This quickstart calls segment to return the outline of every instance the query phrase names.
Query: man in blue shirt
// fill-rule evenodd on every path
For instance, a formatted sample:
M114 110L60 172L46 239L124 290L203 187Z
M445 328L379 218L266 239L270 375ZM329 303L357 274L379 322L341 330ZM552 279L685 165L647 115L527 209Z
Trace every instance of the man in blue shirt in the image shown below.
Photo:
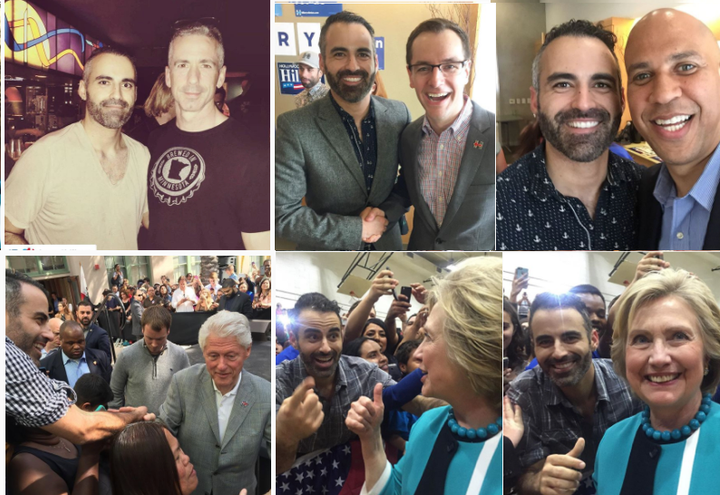
M720 249L720 202L718 185L720 181L720 103L720 49L710 29L701 22L688 14L670 9L652 11L638 22L629 35L625 58L628 76L628 99L634 125L664 162L645 171L639 197L638 210L640 224L638 249L706 250Z
M75 321L65 321L60 328L60 346L61 352L55 352L40 361L41 367L45 369L50 378L66 382L72 387L81 376L88 373L99 374L109 383L111 376L111 367L109 359L104 352L87 348L82 326Z

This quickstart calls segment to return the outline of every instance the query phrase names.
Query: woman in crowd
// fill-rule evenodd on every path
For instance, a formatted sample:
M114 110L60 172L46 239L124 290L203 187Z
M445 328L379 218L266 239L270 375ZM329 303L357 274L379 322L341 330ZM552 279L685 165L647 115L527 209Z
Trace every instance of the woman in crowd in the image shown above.
M363 397L353 403L346 419L347 426L360 437L366 473L364 490L370 495L379 494L464 494L483 495L500 493L502 489L501 412L502 378L500 371L502 351L501 333L502 261L496 258L472 258L464 261L443 279L436 280L429 300L430 312L425 328L425 338L417 351L421 356L424 375L423 395L442 399L451 405L426 411L412 429L405 456L394 468L389 464L383 450L380 428L383 416L382 386L376 385L373 400Z
M189 458L182 450L177 440L162 423L140 422L128 425L114 440L111 453L111 478L113 495L190 495L198 486L197 474ZM247 490L241 489L238 495L247 495ZM139 476L138 472L146 475Z
M198 485L197 475L189 458L181 449L176 438L161 423L141 422L128 425L114 440L111 453L111 478L113 495L190 495ZM147 475L138 476L139 472Z
M81 451L69 441L39 428L31 428L20 425L9 417L7 427L7 441L12 447L12 457L7 467L9 495L42 495L53 494L94 495L98 494L99 460L103 442L95 442L84 445Z
M505 382L508 383L524 370L527 364L524 343L525 339L523 333L516 310L508 300L503 300L503 347L504 355L507 359L504 374Z
M171 310L172 306L171 305L172 297L168 290L168 287L165 283L160 286L160 296L163 306L167 309Z
M365 324L361 333L361 337L366 337L376 341L380 346L381 351L387 359L389 370L387 370L394 380L399 381L402 377L402 372L398 369L397 360L394 355L394 349L387 349L387 328L384 321L378 318L370 318Z
M368 337L360 337L344 344L342 354L345 355L359 357L367 361L377 364L379 368L387 373L388 371L388 358L382 353L380 344L376 341Z
M647 406L645 411L618 423L607 430L597 452L594 475L599 495L629 493L640 495L701 494L717 492L717 468L720 457L720 405L711 402L710 396L720 381L720 309L711 290L700 279L684 270L664 269L649 274L632 284L618 301L615 315L612 354L615 370L626 379L633 391Z
M64 323L64 321L76 321L68 307L67 302L63 301L58 301L58 311L54 317L61 319Z
M209 289L203 289L200 294L196 307L196 311L211 311L218 307L218 304L214 302Z
M252 305L254 312L254 318L258 319L271 320L271 283L270 279L265 279L261 284L260 293L255 294ZM243 278L242 284L243 282L247 286Z

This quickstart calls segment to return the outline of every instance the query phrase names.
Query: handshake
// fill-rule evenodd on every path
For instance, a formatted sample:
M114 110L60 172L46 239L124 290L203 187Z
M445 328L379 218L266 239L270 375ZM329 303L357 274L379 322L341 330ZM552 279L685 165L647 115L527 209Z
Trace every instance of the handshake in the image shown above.
M363 222L362 225L362 241L368 243L374 243L378 241L387 228L388 221L385 217L385 212L375 207L368 206L359 215Z

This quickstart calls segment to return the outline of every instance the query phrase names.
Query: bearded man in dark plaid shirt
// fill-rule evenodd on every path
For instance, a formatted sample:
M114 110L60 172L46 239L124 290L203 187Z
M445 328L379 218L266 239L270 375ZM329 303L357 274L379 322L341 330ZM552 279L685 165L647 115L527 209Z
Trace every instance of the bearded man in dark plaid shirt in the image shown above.
M50 379L38 369L41 352L47 341L53 338L48 325L48 294L42 286L25 275L6 269L6 337L5 341L6 369L6 413L22 425L29 427L39 427L78 444L103 439L124 428L127 424L145 419L154 420L154 414L147 414L147 407L127 408L121 413L98 412L86 413L74 405L76 398L74 391L65 383Z
M511 384L507 396L522 409L525 432L518 448L521 465L526 469L516 485L520 494L560 493L591 494L595 493L591 478L597 448L606 430L615 423L635 414L641 410L641 403L633 397L626 383L613 372L611 359L592 359L592 352L598 347L598 334L592 327L582 299L573 294L561 294L544 293L537 296L531 307L530 326L533 337L538 366L519 375Z
M319 293L309 293L300 297L289 314L293 331L300 354L294 360L282 362L276 369L276 407L277 471L278 475L291 468L297 455L305 454L343 444L356 437L345 425L345 419L352 403L362 396L372 397L376 383L382 383L384 388L395 384L388 374L381 370L376 365L361 358L341 355L343 344L343 328L338 304ZM402 407L413 414L420 415L423 411L439 405L438 401L419 396Z

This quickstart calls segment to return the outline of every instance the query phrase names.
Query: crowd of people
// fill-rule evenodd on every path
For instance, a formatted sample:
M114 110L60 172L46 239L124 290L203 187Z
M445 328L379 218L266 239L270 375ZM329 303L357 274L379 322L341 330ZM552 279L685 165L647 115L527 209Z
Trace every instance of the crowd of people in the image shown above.
M253 347L249 319L239 311L220 308L201 325L198 337L203 362L191 366L186 350L168 340L174 314L161 303L146 307L137 321L140 333L136 342L120 351L115 361L108 333L95 323L97 313L87 297L78 303L74 319L51 318L48 311L49 295L40 283L12 270L6 270L6 337L5 342L7 441L7 494L42 495L53 493L135 495L244 495L257 493L257 467L260 456L270 457L271 423L271 384L242 368ZM49 341L56 341L58 346L47 351Z
M343 492L379 494L499 493L502 485L500 436L502 379L499 372L501 353L501 259L489 257L467 259L442 278L434 278L431 290L418 283L405 286L422 308L416 315L408 315L411 304L407 295L399 293L400 283L389 270L379 271L368 293L342 316L338 303L317 292L302 294L288 313L289 320L279 332L280 340L287 336L286 347L277 355L276 392L277 485L279 494L288 490L323 493L328 486L343 487ZM374 304L397 293L385 319L376 318ZM351 458L363 458L360 468Z
M152 284L149 278L139 279L136 285L131 285L127 278L123 276L120 265L115 265L113 274L111 278L112 288L104 291L104 307L107 311L107 316L103 315L103 322L117 342L128 345L140 338L142 329L140 323L144 310L154 306L161 306L172 313L228 311L240 312L249 319L271 320L271 259L265 259L262 272L253 261L251 271L247 274L236 274L234 265L230 264L223 271L224 275L221 282L219 272L211 272L207 280L202 280L200 276L189 273L179 277L176 284L163 274L159 283Z
M591 284L580 285L563 294L546 292L536 295L526 316L519 317L518 295L528 284L528 271L518 268L510 295L504 300L503 323L504 374L504 492L532 495L641 494L648 495L714 493L716 483L712 468L720 457L720 309L716 296L699 277L664 261L662 252L652 251L644 256L630 285L607 305L603 294Z

